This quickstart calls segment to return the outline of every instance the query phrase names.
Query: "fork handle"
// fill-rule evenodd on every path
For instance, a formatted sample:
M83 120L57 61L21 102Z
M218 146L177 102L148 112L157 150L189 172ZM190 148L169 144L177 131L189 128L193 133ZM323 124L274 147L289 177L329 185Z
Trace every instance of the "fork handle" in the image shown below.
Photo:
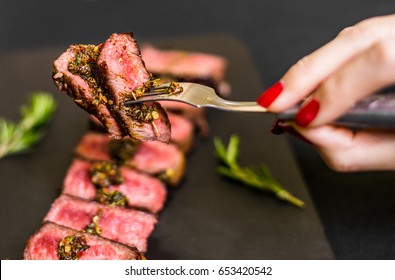
M334 124L352 128L378 128L395 129L395 93L381 93L379 94L372 95L357 103L348 111L344 115L333 122ZM277 115L278 119L285 121L289 121L294 119L299 108L295 107L296 108L289 109Z

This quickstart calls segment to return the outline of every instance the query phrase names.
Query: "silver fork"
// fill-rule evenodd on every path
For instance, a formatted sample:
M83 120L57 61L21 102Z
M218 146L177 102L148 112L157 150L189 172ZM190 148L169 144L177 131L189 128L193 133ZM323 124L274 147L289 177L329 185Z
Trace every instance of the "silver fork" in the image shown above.
M164 84L151 90L135 100L130 100L123 103L127 106L143 102L164 101L174 101L186 103L199 108L208 107L226 111L249 112L270 113L268 110L262 107L255 102L235 101L226 100L218 96L213 88L195 83L182 82L177 84L182 87L182 92L173 94L166 93L165 89L171 84ZM358 103L344 115L333 123L340 125L350 127L390 128L395 129L395 94L375 94L365 99ZM297 106L277 114L277 118L284 121L289 121L293 120L298 110Z

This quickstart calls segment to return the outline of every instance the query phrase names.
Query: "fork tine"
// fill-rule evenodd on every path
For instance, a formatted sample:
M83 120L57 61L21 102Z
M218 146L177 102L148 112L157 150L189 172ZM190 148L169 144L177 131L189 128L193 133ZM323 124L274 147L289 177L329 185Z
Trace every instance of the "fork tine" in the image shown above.
M216 93L213 88L203 85L195 83L190 83L184 82L179 84L184 90L180 93L169 94L167 93L159 93L145 94L141 97L136 100L131 100L124 103L127 106L143 102L162 101L176 101L185 103L199 108L204 107L209 107L227 111L237 111L260 112L266 112L267 110L259 105L255 102L242 102L226 100L219 97Z
M180 95L184 93L184 87L188 87L188 83L177 83L176 88L172 88L173 82L169 84L161 85L157 87L152 87L149 91L145 92L143 96L136 99L132 99L124 102L124 105L129 106L140 103L144 102L163 101L169 100L172 101L178 101L190 104L190 105L194 105L194 104L184 100L182 100Z

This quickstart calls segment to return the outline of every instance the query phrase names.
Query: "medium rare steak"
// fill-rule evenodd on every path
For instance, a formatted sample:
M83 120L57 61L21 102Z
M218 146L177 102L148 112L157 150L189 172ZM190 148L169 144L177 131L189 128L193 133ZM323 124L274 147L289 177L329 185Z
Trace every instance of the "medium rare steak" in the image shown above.
M122 127L125 133L134 139L151 140L158 140L162 142L169 142L171 133L170 128L170 123L164 110L158 102L150 102L138 104L131 106L124 106L123 103L127 100L134 98L134 92L139 89L150 84L151 76L147 70L141 57L140 50L136 41L133 37L133 33L123 33L121 34L112 34L109 39L105 42L98 59L97 64L100 70L101 76L106 89L107 97L114 102L109 108Z
M200 52L196 52L172 49L160 49L152 45L146 44L141 49L141 53L147 68L155 77L159 77L161 82L165 83L171 81L199 83L214 88L219 95L226 96L230 94L230 85L226 82L225 77L228 62L224 57L217 55ZM164 101L160 104L168 112L174 112L183 115L192 121L199 129L201 136L207 136L209 128L206 118L205 109L201 108L197 108L184 103L171 101Z
M59 243L65 238L75 236L83 240L86 245L85 249L79 253L79 259L84 260L139 260L145 258L138 251L137 249L102 237L84 232L80 232L76 230L50 222L45 222L38 231L29 238L24 250L24 259L29 260L60 260L58 249Z
M194 125L190 120L183 116L172 113L168 113L169 120L171 124L172 129L171 142L178 146L183 152L188 152L191 148L193 144L194 136Z
M94 233L103 237L137 248L139 251L144 252L147 250L147 240L157 222L156 217L151 214L141 211L119 207L106 206L96 202L84 200L79 198L63 194L55 200L43 221L50 221L81 231L86 230L90 230Z
M92 45L71 45L53 64L53 80L60 91L64 91L72 98L76 104L98 119L107 129L112 136L117 139L127 135L135 139L146 141L157 140L163 142L169 142L171 133L171 127L166 113L159 103L155 102L140 103L132 106L123 106L124 101L140 96L142 88L148 89L152 84L151 75L146 69L141 57L138 45L131 32L121 34L112 34L106 42L98 46Z
M160 49L148 44L141 47L141 53L148 70L156 76L164 80L166 79L175 80L182 82L194 82L203 84L214 88L219 95L229 95L230 88L227 82L225 82L225 76L227 65L227 61L224 57L217 55L199 52L192 52L183 50L167 49Z
M185 168L185 156L183 152L174 145L157 142L140 142L134 154L127 158L124 163L125 165L146 173L153 175L159 175L163 180L172 185L178 184L182 178ZM111 157L109 147L111 142L118 141L116 140L112 140L108 135L99 133L90 132L84 135L76 147L75 152L78 156L86 160L93 161L106 161L115 160ZM122 145L121 141L118 142Z
M53 69L53 79L59 90L67 93L74 101L78 106L85 110L90 114L94 115L107 129L115 138L120 138L123 134L120 128L108 109L105 100L102 90L96 78L94 73L96 70L96 61L101 48L101 46L87 45L72 45L54 62ZM76 62L83 60L86 62L83 66L77 64Z
M182 115L171 112L167 112L168 117L171 125L171 136L170 143L174 144L184 152L189 152L193 144L195 129L193 122L189 118ZM89 124L90 131L102 132L106 132L106 129L100 122L96 117L92 117ZM177 103L186 105L187 104L177 102ZM161 102L161 104L167 102Z
M120 169L123 180L119 185L115 185L108 187L108 191L117 191L126 196L128 206L147 210L153 213L159 212L163 207L165 202L167 191L165 185L158 179L143 173L131 169L126 167L121 167ZM98 195L98 188L91 182L90 170L95 163L84 161L79 159L75 159L69 169L64 180L63 193L79 197L88 200L95 200Z

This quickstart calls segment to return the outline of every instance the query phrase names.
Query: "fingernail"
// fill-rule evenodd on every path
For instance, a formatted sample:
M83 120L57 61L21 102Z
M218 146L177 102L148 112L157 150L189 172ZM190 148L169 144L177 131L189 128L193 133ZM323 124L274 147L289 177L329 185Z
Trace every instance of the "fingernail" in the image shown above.
M292 125L282 122L280 119L276 118L276 119L273 123L271 130L271 133L275 135L280 135L286 132L287 133L300 140L306 143L311 144L313 144L312 143L296 130Z
M282 91L283 89L283 85L282 81L278 81L280 82L275 83L258 97L257 102L260 106L264 107L268 107L279 95Z
M307 104L303 106L297 114L295 118L295 123L301 127L305 127L311 123L315 118L319 110L320 105L318 100L316 98L312 98Z
M270 132L275 135L279 135L284 133L284 130L281 124L279 119L277 117L276 120L273 122Z

